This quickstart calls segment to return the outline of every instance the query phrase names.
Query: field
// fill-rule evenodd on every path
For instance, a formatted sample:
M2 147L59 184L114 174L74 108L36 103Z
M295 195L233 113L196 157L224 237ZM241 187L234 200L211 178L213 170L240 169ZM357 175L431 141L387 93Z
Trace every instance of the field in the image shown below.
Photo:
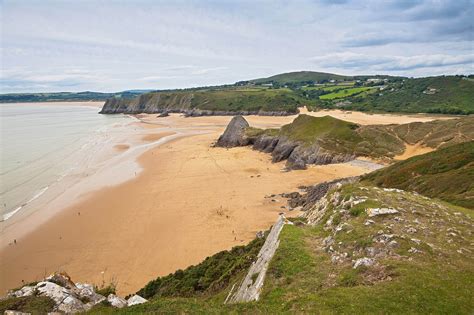
M335 89L333 90L337 90L336 92L320 96L320 99L327 100L345 98L374 88L368 87L359 87L357 88L350 88L339 90Z

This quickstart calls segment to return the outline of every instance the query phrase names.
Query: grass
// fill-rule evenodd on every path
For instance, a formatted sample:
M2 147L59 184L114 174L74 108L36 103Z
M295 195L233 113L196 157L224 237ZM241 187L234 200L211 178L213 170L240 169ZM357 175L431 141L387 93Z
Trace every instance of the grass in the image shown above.
M458 76L440 76L434 77L407 79L388 85L386 89L377 93L369 94L362 98L356 97L351 98L352 104L344 107L345 109L367 111L396 112L421 113L460 114L470 114L474 113L474 82ZM437 92L428 95L426 91L431 88Z
M178 296L185 297L214 293L226 287L237 274L248 269L251 263L256 257L264 241L263 239L256 239L245 246L237 246L229 251L223 251L205 259L203 262L195 266L191 266L184 270L179 270L174 273L164 277L161 277L149 282L146 286L136 293L145 298Z
M333 89L337 91L336 92L328 94L322 95L318 98L325 100L330 100L344 98L358 94L362 92L367 91L374 88L368 87L358 87L356 88L349 88L343 89L337 90L339 89Z
M298 72L294 72L279 74L277 75L259 79L251 80L251 82L263 84L264 83L269 83L274 82L278 83L282 85L290 83L311 82L317 82L333 80L340 81L351 80L352 77L340 75L329 73L318 72L308 71L302 71Z
M388 167L369 174L364 177L364 181L379 186L397 188L405 190L415 191L426 196L439 198L460 206L474 209L474 141L454 145L432 152L402 161Z
M45 314L53 311L55 304L53 300L48 297L42 296L33 296L17 298L8 298L0 301L0 313L4 314L3 313L7 310L12 310L20 312L35 314Z

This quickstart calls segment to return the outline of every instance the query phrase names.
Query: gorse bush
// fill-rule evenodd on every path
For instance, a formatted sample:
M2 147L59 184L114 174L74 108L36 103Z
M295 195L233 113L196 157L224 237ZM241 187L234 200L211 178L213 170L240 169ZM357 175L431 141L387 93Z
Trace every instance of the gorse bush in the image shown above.
M179 270L174 273L164 277L161 277L149 282L146 286L136 293L148 299L153 297L162 296L192 296L215 292L227 286L232 278L239 273L247 270L256 258L258 253L265 240L257 238L245 246L237 246L228 251L223 251L205 259L204 261L197 265L191 266L184 270Z

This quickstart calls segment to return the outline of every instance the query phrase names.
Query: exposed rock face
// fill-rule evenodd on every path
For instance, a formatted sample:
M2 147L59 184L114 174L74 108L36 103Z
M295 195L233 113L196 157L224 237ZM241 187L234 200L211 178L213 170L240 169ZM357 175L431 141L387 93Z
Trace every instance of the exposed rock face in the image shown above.
M235 116L230 122L227 127L225 131L219 138L215 146L224 147L229 147L244 146L248 144L248 140L245 135L245 129L250 126L247 121L241 116Z
M133 114L145 113L149 114L164 113L181 113L188 117L211 116L255 115L272 116L279 116L294 115L295 113L280 111L233 111L205 110L192 107L193 93L147 93L133 99L115 98L111 98L106 101L100 113L103 114L116 114L120 113Z
M350 177L346 178L338 179L331 181L325 182L312 186L304 187L305 193L303 195L297 192L282 194L282 197L288 198L288 204L290 208L295 208L301 206L303 211L305 211L314 206L314 204L320 200L331 188L337 185L342 185L348 183L352 183L357 181L359 177ZM355 200L354 203L358 203Z
M356 158L356 156L352 154L339 154L325 150L316 144L310 145L305 145L299 142L291 140L284 136L275 136L261 135L253 139L249 139L249 142L253 144L254 149L267 153L272 153L272 162L279 162L287 159L286 168L289 169L305 169L307 164L323 165L327 164L348 162Z

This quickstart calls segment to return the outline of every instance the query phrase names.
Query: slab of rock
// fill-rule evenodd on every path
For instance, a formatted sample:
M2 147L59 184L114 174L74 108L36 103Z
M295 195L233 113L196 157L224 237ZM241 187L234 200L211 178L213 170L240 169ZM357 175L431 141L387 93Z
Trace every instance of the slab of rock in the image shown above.
M235 116L230 122L224 132L219 138L215 146L222 147L227 147L227 148L231 147L244 146L248 144L248 140L245 135L245 129L249 127L248 122L241 116Z
M368 208L367 207L366 212L370 218L375 216L382 215L394 214L399 213L399 211L395 209L391 208Z
M127 301L127 305L130 306L141 304L148 302L149 301L140 296L135 294L134 296L130 297Z
M113 307L120 308L126 307L128 304L126 300L113 294L110 294L107 298L107 300Z

